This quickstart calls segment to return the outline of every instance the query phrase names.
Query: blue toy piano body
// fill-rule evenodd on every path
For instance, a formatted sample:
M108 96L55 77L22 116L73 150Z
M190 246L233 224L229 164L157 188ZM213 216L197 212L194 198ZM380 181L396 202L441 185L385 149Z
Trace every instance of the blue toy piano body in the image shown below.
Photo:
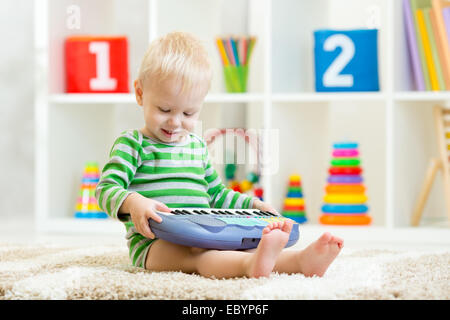
M287 218L276 216L268 212L258 210L214 209L201 209L185 208L183 209L172 210L172 214L158 212L162 219L161 224L149 218L150 228L158 238L175 243L188 246L212 249L228 250L249 249L256 248L262 236L262 231L269 223ZM286 248L293 245L299 240L299 223L294 223Z

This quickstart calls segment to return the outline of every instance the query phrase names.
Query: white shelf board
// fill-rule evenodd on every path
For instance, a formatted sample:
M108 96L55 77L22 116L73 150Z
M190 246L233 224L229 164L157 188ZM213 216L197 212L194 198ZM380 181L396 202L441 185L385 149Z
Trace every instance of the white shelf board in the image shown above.
M280 102L322 102L345 101L382 101L386 100L386 94L382 92L334 92L330 93L326 92L313 92L309 93L305 92L306 93L277 93L272 95L272 101L277 103Z
M49 97L49 102L59 104L103 104L126 103L135 104L136 100L134 94L85 94L81 93L79 94L51 94ZM259 102L264 102L264 95L256 93L226 93L220 94L208 94L205 99L205 103L236 103Z
M264 94L260 93L214 93L212 94L208 94L205 99L206 104L207 103L238 103L259 102L264 102Z
M394 94L394 99L397 101L424 101L424 102L428 101L432 102L433 101L447 101L447 103L450 103L450 91L441 91L437 92L437 91L430 92L430 91L426 92L420 91L412 91L410 92L398 92Z
M134 94L121 93L113 94L87 94L81 93L79 94L53 94L49 96L49 102L53 103L62 104L98 104L121 103L136 103Z

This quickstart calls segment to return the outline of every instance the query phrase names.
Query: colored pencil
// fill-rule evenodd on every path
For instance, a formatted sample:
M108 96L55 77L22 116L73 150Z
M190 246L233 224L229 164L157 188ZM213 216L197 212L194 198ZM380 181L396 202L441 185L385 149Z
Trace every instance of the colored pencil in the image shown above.
M239 57L236 45L236 43L235 39L232 38L234 37L230 37L230 41L234 56L235 60L235 65L238 66L240 65L239 61Z
M250 37L250 41L247 54L247 59L246 57L247 63L251 60L250 59L254 45L256 41L256 38L254 37Z
M229 61L224 47L221 39L220 38L216 38L216 41L219 52L222 59L222 62L224 66L225 66L229 65Z
M222 63L225 66L231 65L232 66L247 66L250 60L251 55L256 41L256 37L252 36L227 36L225 37L216 37L216 43Z
M247 43L248 45L247 39L248 38L244 37L242 39L242 61L243 59L242 63L243 65L247 65L247 59L246 61L247 53Z
M231 44L230 38L227 38L222 40L224 41L226 46L225 47L227 51L229 59L230 59L230 64L234 66L236 66L236 63L234 57L233 50Z

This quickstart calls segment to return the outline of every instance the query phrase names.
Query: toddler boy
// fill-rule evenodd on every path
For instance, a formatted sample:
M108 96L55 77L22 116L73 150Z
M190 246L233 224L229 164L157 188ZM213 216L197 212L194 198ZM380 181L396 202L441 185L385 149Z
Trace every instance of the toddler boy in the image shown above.
M210 86L212 71L207 53L199 40L187 33L173 32L152 42L143 58L138 77L134 83L136 102L143 108L144 124L142 129L125 131L115 141L110 153L110 159L104 167L96 191L96 197L100 207L112 217L122 220L125 225L131 263L135 266L157 271L180 271L199 274L207 277L226 278L245 276L250 277L268 277L272 271L322 276L343 246L343 240L326 233L304 250L283 250L292 228L292 220L272 223L263 230L261 240L256 249L242 251L201 249L176 244L154 237L147 220L163 221L156 211L170 212L170 208L187 207L257 209L277 213L272 207L256 198L226 188L211 164L206 144L202 138L192 133Z

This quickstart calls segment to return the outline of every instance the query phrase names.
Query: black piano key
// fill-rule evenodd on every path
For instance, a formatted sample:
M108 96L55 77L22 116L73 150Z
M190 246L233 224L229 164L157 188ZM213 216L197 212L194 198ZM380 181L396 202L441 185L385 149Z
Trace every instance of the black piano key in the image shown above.
M277 215L271 212L265 211L268 215L273 216L277 216Z
M172 210L171 213L174 213L172 214L176 215L183 214L179 211L181 210Z
M198 210L203 214L208 214L210 213L204 210Z
M203 214L201 211L197 210L193 210L194 213L201 215Z
M229 211L225 210L224 211L225 213L229 215L233 215L235 214Z
M184 214L191 215L192 213L190 211L186 210L181 210Z

